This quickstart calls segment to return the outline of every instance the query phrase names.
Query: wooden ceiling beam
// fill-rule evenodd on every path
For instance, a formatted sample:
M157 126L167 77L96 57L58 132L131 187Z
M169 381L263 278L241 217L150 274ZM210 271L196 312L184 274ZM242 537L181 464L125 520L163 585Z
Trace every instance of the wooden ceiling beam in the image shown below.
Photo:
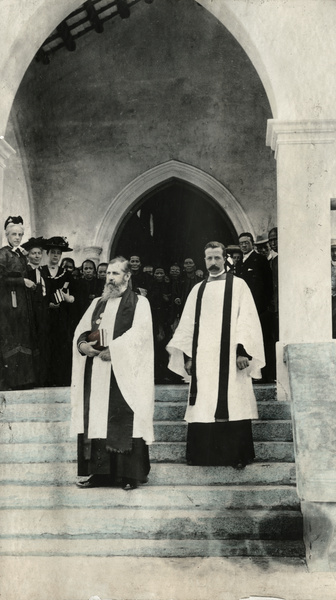
M59 24L56 28L58 32L64 43L64 44L68 51L75 51L76 49L76 44L74 39L71 33L70 28L65 20Z
M127 18L129 18L131 13L130 14L130 9L128 5L126 0L116 0L116 4L117 10L119 14L122 19Z
M102 33L104 30L103 24L99 17L99 16L95 7L92 2L92 0L87 0L83 5L86 11L90 21L92 25L97 33Z
M45 65L49 65L50 63L50 59L48 55L43 49L42 46L37 52L35 56L35 59L37 62L41 62Z

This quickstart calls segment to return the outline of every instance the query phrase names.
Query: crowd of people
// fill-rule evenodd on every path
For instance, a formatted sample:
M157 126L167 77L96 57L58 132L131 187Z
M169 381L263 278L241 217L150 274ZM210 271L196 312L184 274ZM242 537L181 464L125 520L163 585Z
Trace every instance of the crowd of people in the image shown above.
M106 278L107 263L96 264L88 258L79 268L68 254L72 251L66 238L56 236L46 239L39 237L23 241L24 229L22 217L9 217L4 224L8 244L0 249L0 268L1 304L0 329L2 344L0 371L0 389L16 389L43 386L70 386L72 361L72 341L76 326L94 299L102 296ZM139 295L146 296L150 304L153 322L155 361L155 383L181 383L181 378L167 369L168 357L166 346L175 332L188 296L193 287L204 279L204 270L198 268L192 257L187 256L181 265L175 263L168 266L162 264L142 265L140 256L135 254L128 257L131 271L129 286ZM226 247L225 269L244 279L250 288L257 308L262 327L266 354L266 366L263 372L263 382L275 381L275 343L278 338L277 280L277 231L272 229L267 237L259 236L255 242L250 232L239 235L239 245Z
M22 217L8 217L5 223L5 232L7 239L7 245L0 249L0 329L1 343L0 366L0 384L2 390L28 388L42 386L70 386L72 361L72 339L77 324L93 299L102 295L105 283L106 263L101 264L97 270L94 261L85 260L79 269L75 267L73 259L66 257L62 259L62 254L72 252L67 239L57 235L46 240L42 237L32 238L23 243L24 228ZM42 265L43 251L46 251L47 262Z
M132 287L137 293L147 296L151 306L153 321L155 357L155 379L157 383L179 382L180 378L175 376L167 367L168 361L166 346L174 333L179 322L188 296L194 286L202 281L205 275L203 269L198 269L192 257L186 257L182 265L172 264L166 269L161 265L141 265L141 257L135 255L130 257ZM237 245L231 245L226 248L225 270L245 280L251 291L258 313L262 328L266 359L266 365L262 371L262 383L273 383L276 378L276 364L275 345L278 340L278 274L277 229L273 227L267 235L261 235L254 241L252 234L248 232L240 234Z

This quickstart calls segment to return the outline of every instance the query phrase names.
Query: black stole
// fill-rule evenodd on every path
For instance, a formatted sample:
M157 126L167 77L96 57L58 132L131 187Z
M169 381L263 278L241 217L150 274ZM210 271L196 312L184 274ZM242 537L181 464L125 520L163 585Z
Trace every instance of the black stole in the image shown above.
M226 282L224 294L220 353L219 376L218 397L215 415L215 420L228 420L229 416L228 409L228 390L229 368L230 346L230 334L231 318L232 298L233 276L232 272L227 272L226 277ZM195 405L197 394L197 381L196 362L199 332L199 328L202 300L207 281L204 281L200 287L197 296L195 314L195 322L192 349L192 357L191 384L189 400L189 405Z
M111 378L110 383L106 446L108 451L115 452L130 452L132 449L132 441L134 413L123 397L116 380L112 366L111 367ZM138 296L128 287L123 294L117 311L114 328L113 339L118 338L132 327ZM99 300L94 310L92 317L92 331L96 331L101 321L100 315L104 312L106 305L106 301Z

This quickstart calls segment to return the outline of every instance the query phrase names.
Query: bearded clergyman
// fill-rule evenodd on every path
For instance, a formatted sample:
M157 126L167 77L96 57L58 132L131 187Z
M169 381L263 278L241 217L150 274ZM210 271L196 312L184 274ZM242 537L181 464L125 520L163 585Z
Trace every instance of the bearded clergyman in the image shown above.
M139 484L147 482L150 468L148 447L153 441L154 383L154 366L152 320L149 303L146 298L135 294L128 285L131 273L129 262L124 257L117 257L108 264L105 287L102 297L94 299L79 323L75 332L73 347L73 365L71 395L72 410L71 419L71 435L78 435L78 475L86 477L76 483L79 488L87 488L112 485L119 485L125 489L135 489Z
M243 468L254 459L254 450L251 420L258 417L256 401L251 380L261 378L260 370L264 365L264 354L261 328L254 300L246 283L231 272L226 272L225 246L218 242L209 242L205 247L205 262L208 273L207 279L193 287L188 297L178 326L173 337L167 347L170 357L169 368L187 380L191 376L188 403L185 419L188 423L187 446L187 463L193 465L221 465Z

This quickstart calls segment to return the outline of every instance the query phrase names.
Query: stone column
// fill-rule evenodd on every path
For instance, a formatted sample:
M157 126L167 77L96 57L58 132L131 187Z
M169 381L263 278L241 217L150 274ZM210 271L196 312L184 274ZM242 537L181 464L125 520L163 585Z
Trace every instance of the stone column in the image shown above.
M84 248L84 257L83 262L87 259L93 260L96 266L97 267L100 261L100 256L102 252L102 248L99 246L90 246Z
M3 136L0 136L0 215L3 215L3 190L4 174L4 170L10 157L14 155L15 151L5 140ZM3 244L0 238L0 248ZM2 223L0 227L3 227Z
M330 223L330 198L335 196L336 180L336 164L335 141L336 121L290 121L268 120L266 143L274 150L277 163L277 213L279 259L279 299L280 339L277 349L277 361L278 399L289 399L288 373L284 363L284 348L288 343L319 342L331 341Z

